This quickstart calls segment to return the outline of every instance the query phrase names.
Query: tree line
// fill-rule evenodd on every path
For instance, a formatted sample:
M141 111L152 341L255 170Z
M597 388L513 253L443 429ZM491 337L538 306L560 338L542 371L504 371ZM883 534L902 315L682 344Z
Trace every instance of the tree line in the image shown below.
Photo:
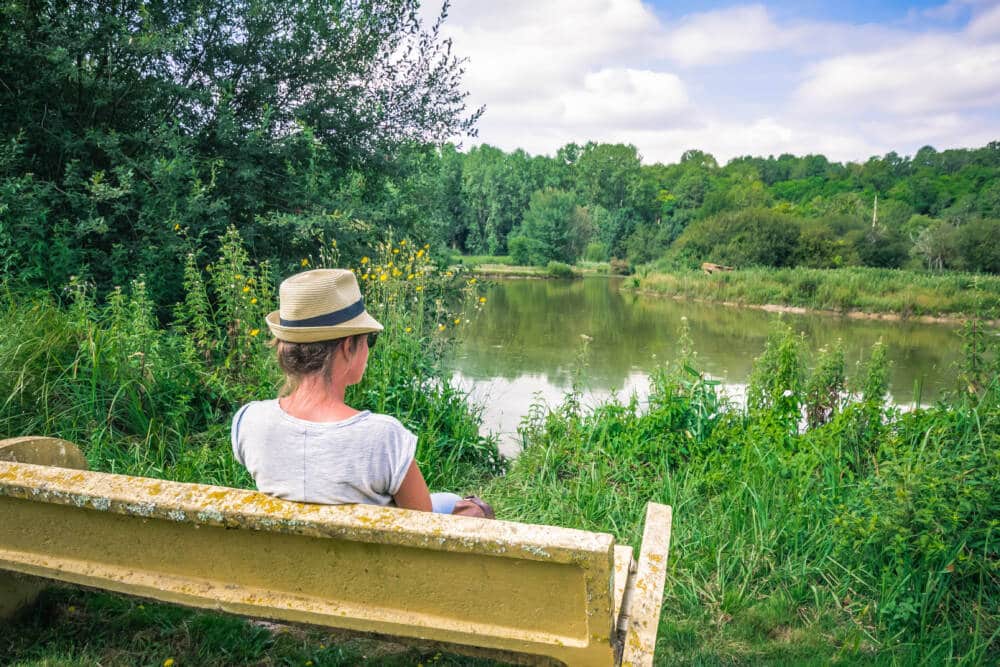
M448 149L440 152L443 177L455 181L443 194L454 198L441 208L450 212L451 245L472 254L509 254L518 262L537 264L555 261L626 259L634 265L662 259L673 265L688 265L708 261L741 266L787 266L834 267L856 265L1000 272L1000 141L981 148L938 151L927 145L910 158L892 153L860 163L835 163L821 155L736 158L721 166L711 154L696 149L685 152L678 163L644 165L636 146L615 144L568 144L549 157L479 146L462 155Z
M157 303L173 303L181 294L177 279L192 252L203 267L228 228L236 227L253 256L270 260L276 275L285 275L335 240L346 261L363 256L373 240L388 233L464 253L509 255L523 263L617 260L620 266L659 261L678 266L708 261L737 265L898 266L1000 272L1000 141L977 149L936 150L927 146L909 158L892 153L860 163L836 163L821 155L736 158L721 166L711 154L689 149L675 164L644 164L634 145L568 143L550 156L447 143L450 137L473 134L482 109L468 109L462 87L463 63L438 31L448 8L429 26L419 19L417 0L321 2L310 0L161 0L151 3L27 1L0 5L0 246L0 278L56 289L75 277L106 291L142 274Z

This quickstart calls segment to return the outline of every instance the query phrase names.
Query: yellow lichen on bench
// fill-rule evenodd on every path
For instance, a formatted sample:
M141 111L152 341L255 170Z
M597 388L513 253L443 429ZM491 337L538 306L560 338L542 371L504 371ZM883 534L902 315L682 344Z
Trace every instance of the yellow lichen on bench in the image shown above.
M0 461L0 569L170 602L252 616L453 644L554 659L572 665L612 665L615 659L618 609L630 596L621 580L624 555L610 535L553 527L445 516L364 505L326 506L291 503L252 491Z

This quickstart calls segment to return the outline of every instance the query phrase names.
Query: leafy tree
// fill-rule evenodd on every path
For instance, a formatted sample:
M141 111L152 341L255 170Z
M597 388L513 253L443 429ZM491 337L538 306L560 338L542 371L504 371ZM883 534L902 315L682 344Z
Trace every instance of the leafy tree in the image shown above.
M230 222L249 232L247 239L265 251L275 240L252 228L257 217L308 210L321 213L359 207L382 189L382 177L402 146L415 142L436 142L473 129L480 111L467 112L461 85L462 64L438 32L446 10L430 28L420 24L417 0L323 2L319 1L233 0L65 3L54 0L33 0L0 4L0 137L18 137L17 163L8 162L4 178L18 180L30 172L41 226L31 243L15 242L19 263L51 267L37 281L62 285L71 272L83 272L106 288L144 270L157 298L181 269L177 259L190 240L218 238ZM67 249L57 264L41 251L49 248ZM0 266L10 264L13 254L0 258ZM11 180L0 191L13 193ZM0 244L10 254L11 240Z
M537 265L545 265L552 261L571 263L578 259L592 236L593 224L588 211L578 205L576 194L551 188L537 191L531 197L530 204L520 228L512 234L512 255L516 255L515 260Z

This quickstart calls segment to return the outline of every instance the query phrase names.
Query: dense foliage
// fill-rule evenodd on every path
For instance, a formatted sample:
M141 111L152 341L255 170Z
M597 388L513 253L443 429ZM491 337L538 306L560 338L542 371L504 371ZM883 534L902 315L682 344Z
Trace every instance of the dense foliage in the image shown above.
M460 82L463 67L435 26L422 26L416 0L365 1L163 0L151 3L25 1L0 4L0 265L0 276L57 288L76 275L96 283L102 293L144 273L149 292L157 303L176 301L181 293L172 277L180 273L190 241L210 246L231 224L241 231L255 257L272 257L281 275L323 236L336 237L347 246L389 219L404 234L431 238L432 212L419 211L407 189L418 187L426 145L472 130L479 112L466 113ZM393 182L399 169L415 175L399 192Z
M978 324L968 329L969 348L961 387L948 402L903 413L885 402L888 370L884 346L877 344L854 387L845 381L843 352L837 348L822 350L811 360L800 336L779 324L754 366L744 409L719 394L716 383L698 372L692 353L654 375L647 409L634 400L585 409L577 393L555 410L539 405L521 426L525 449L506 476L490 485L502 513L523 520L612 532L628 544L639 543L645 502L671 503L674 513L671 558L657 658L660 664L942 664L953 660L969 664L994 664L1000 655L1000 501L1000 406L996 346Z
M860 163L835 164L818 155L734 159L722 167L704 151L687 151L677 164L643 165L634 146L587 143L562 147L553 157L531 156L520 150L508 153L484 144L462 154L446 146L421 166L437 170L422 199L449 231L441 239L465 254L510 254L517 261L543 265L551 261L628 259L632 265L668 258L675 266L691 266L706 261L744 266L804 266L823 269L846 266L897 267L997 272L1000 259L1000 142L982 148L938 151L926 146L910 159L892 153Z
M19 335L0 338L0 434L52 434L81 444L93 468L238 486L253 485L245 471L236 465L228 446L229 419L242 402L274 398L283 384L264 319L277 302L269 265L251 260L236 230L231 228L219 243L219 253L208 271L197 268L191 256L183 271L183 298L176 306L170 327L161 328L146 285L140 279L112 291L104 302L94 297L93 286L74 280L66 290L67 307L60 307L49 293L8 289L0 294L0 320ZM363 382L348 389L348 402L356 407L394 415L419 435L418 460L427 466L425 476L432 487L462 489L502 469L495 442L480 437L478 414L449 382L440 358L464 313L480 306L475 279L436 270L425 249L404 241L381 245L356 268L368 309L387 329L370 358ZM339 264L335 246L330 246L318 266Z

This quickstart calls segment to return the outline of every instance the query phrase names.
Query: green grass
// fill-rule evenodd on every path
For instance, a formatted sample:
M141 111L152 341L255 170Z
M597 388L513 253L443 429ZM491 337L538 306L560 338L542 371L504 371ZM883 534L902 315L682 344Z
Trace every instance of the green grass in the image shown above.
M989 318L1000 318L1000 277L950 272L940 274L902 270L853 267L842 269L809 269L801 268L779 269L746 269L709 275L699 271L683 270L671 271L651 269L625 282L625 288L665 295L753 305L773 304L823 310L898 314L904 317L919 316L966 316L976 313Z
M448 326L465 305L446 311L443 302L476 303L476 282L459 273L380 278L391 256L397 267L413 263L387 247L366 282L366 299L387 328L351 401L401 418L421 435L418 457L433 488L476 492L494 503L501 518L609 532L626 544L639 546L645 503L656 500L674 506L674 528L656 664L995 664L1000 658L1000 397L995 337L971 325L966 334L967 359L955 382L964 389L944 403L903 414L885 405L885 350L877 346L856 387L844 388L842 352L829 349L813 361L794 332L777 329L753 369L747 409L728 404L686 358L653 374L648 410L632 400L584 410L576 393L554 410L537 406L521 427L525 450L506 472L494 442L478 437L479 412L444 379L439 361L447 351ZM0 338L0 433L60 436L80 443L94 469L240 487L253 483L228 452L229 415L246 399L274 396L279 380L272 355L252 323L273 296L265 271L241 259L233 245L205 285L187 273L188 297L170 326L160 327L140 283L98 304L82 285L71 288L64 305L41 293L2 292L0 320L10 335ZM0 627L0 656L17 665L175 664L427 664L434 656L331 638L330 634L256 624L240 619L92 593L57 589L18 622ZM443 664L469 664L466 659L445 655Z

